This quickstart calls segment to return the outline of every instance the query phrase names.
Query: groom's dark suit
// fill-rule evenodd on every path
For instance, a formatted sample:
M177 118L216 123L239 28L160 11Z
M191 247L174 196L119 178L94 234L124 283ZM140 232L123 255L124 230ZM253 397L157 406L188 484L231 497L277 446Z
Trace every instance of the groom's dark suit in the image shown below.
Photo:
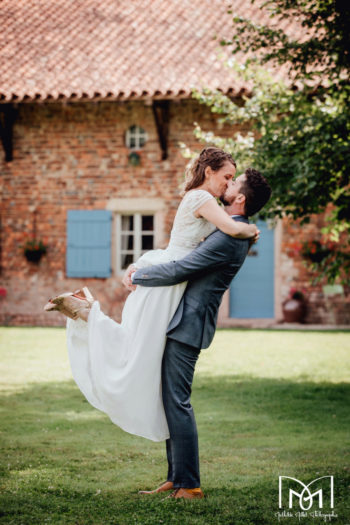
M233 238L217 229L189 255L180 260L138 270L133 276L133 284L152 287L173 285L188 280L185 292L176 312L168 327L166 344L162 366L162 384L163 402L169 428L170 436L166 443L169 468L168 480L173 482L175 487L194 488L200 486L198 451L198 439L196 425L190 399L194 368L201 349L209 346L214 336L218 311L223 294L242 265L249 249L249 240ZM249 222L242 216L234 216L235 220Z

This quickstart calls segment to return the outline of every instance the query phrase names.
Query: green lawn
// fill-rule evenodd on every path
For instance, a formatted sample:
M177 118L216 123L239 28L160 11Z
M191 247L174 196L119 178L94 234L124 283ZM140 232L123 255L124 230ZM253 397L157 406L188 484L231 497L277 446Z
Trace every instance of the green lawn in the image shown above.
M137 496L138 488L152 488L165 479L166 467L163 443L155 443L126 434L109 421L108 417L94 409L87 403L71 378L65 347L65 330L55 328L0 328L1 356L1 501L0 524L119 524L182 524L269 525L280 523L284 525L325 523L321 517L294 517L278 520L278 475L290 476L307 483L321 476L334 475L334 513L339 516L330 522L341 525L350 524L349 471L350 332L318 332L231 330L218 331L212 347L202 353L197 366L193 390L193 401L199 431L202 487L208 498L198 501L164 501L164 494L153 497ZM323 513L329 513L329 501L326 497Z

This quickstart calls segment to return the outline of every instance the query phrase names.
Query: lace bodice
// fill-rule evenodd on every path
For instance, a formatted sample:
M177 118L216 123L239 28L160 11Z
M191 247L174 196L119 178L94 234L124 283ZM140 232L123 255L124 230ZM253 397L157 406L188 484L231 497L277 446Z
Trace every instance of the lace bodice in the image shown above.
M215 226L203 218L198 218L194 215L197 209L206 202L214 198L210 193L204 190L191 190L183 197L176 214L174 221L168 249L183 249L192 250L197 247L201 240L206 237L215 230Z
M214 198L210 193L204 190L192 190L185 194L180 204L175 217L168 247L164 250L151 250L140 257L134 264L138 268L156 264L164 263L182 258L198 246L201 240L206 237L216 229L214 225L203 218L197 218L193 213L206 202Z

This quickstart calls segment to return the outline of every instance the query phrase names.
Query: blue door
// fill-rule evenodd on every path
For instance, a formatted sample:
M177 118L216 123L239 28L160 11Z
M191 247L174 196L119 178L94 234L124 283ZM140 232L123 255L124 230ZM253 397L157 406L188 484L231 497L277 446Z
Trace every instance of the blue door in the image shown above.
M274 230L268 228L267 223L263 221L258 221L257 225L261 232L259 241L251 249L242 267L237 275L231 283L230 292L230 317L235 318L274 318Z

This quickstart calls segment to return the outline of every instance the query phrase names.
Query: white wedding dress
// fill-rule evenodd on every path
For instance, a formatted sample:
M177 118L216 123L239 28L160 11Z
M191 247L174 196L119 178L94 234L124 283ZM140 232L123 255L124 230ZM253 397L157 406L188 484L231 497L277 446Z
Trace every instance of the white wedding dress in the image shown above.
M88 321L67 319L67 343L70 362L73 376L78 386L91 405L107 414L113 422L127 432L156 441L161 441L170 437L162 401L161 382L161 363L166 340L167 327L177 308L186 287L186 282L174 286L160 287L138 287L128 296L123 309L121 325L102 313L98 300L93 303L89 316ZM169 245L165 250L154 250L146 253L135 263L138 268L181 259L196 247L202 239L214 231L215 226L204 219L195 217L194 212L207 201L215 197L203 190L191 190L184 197L179 206L174 222Z

